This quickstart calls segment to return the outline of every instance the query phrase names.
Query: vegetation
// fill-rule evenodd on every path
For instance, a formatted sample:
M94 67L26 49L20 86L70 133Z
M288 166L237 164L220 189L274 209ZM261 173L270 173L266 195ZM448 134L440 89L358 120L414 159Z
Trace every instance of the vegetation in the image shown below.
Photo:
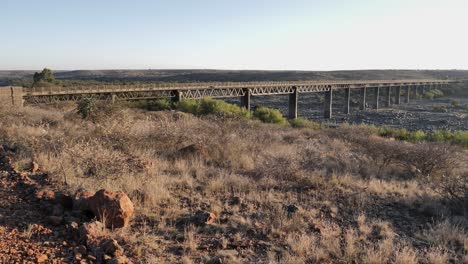
M174 105L177 110L189 113L199 116L203 115L216 114L231 116L250 118L250 112L245 109L235 105L231 104L225 102L220 100L216 100L208 98L205 98L201 100L184 99Z
M111 108L107 111L94 111L90 118L84 119L71 107L63 106L59 109L24 108L15 110L0 105L0 143L8 153L17 169L25 168L33 161L45 168L52 179L72 194L80 189L95 191L102 188L125 191L136 205L136 216L129 229L109 231L109 235L124 245L126 255L143 263L351 263L467 263L468 224L463 215L467 213L468 150L446 142L446 138L463 138L463 133L441 131L433 134L386 130L384 135L411 141L393 140L379 135L380 127L342 126L335 129L309 127L301 120L288 126L275 126L222 114L215 118L199 117L202 113L239 112L220 103L183 101L177 106L197 114L193 115L172 111L152 112L126 108ZM199 209L217 215L214 224L195 224L191 220ZM271 111L262 110L263 120L279 120ZM433 136L444 140L425 141Z
M263 122L268 123L270 123L280 125L285 125L288 123L279 110L265 107L257 107L254 112L253 114L255 118L257 118Z
M320 129L321 127L321 125L315 122L302 118L298 118L294 119L290 119L289 122L292 127L297 128L303 128L316 129Z
M379 135L385 137L389 137L394 138L399 140L403 140L413 142L427 141L436 142L450 142L454 144L460 145L468 149L468 131L453 131L455 132L437 130L431 133L427 133L423 131L419 130L411 132L404 128L400 129L396 129L387 127L383 127L377 128L374 126L370 126L370 129Z
M35 87L45 87L55 85L60 85L60 82L56 81L53 73L52 70L48 69L49 68L45 68L40 72L36 72L33 76L33 81L32 86Z
M430 90L424 93L423 96L425 98L432 100L436 98L442 97L444 94L441 90L437 89L433 89L431 90Z
M83 119L89 118L94 111L96 106L96 100L92 97L84 97L78 102L77 107L77 113L81 115Z

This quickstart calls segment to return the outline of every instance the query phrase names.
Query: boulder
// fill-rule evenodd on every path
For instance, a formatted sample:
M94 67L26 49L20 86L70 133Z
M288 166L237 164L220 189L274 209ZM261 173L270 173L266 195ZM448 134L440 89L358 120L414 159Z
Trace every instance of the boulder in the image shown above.
M76 202L75 208L79 210L91 212L97 219L105 223L107 228L121 228L127 226L134 212L134 208L133 204L127 195L122 192L113 192L108 190L102 189L92 196L91 197L85 196L80 197Z

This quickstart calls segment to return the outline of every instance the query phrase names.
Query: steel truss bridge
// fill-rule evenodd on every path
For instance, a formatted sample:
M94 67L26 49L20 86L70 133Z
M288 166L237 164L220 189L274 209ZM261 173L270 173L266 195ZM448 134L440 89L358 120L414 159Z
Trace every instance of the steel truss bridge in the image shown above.
M366 108L366 94L368 90L375 92L375 107L379 109L379 97L384 90L386 106L401 103L401 96L405 97L405 102L409 102L411 95L431 88L442 88L448 85L460 81L448 80L349 80L347 81L298 81L276 82L220 82L198 83L166 83L131 85L110 85L38 88L27 88L11 87L11 97L13 103L30 105L49 104L67 101L78 101L85 97L90 97L111 102L122 100L138 100L168 98L175 102L184 99L219 98L229 98L236 97L241 98L241 105L250 110L250 96L289 95L289 118L296 118L298 113L297 104L300 93L325 93L324 110L324 117L332 118L333 92L339 90L345 90L344 112L349 114L350 106L351 89L357 89L361 90L362 102L361 110ZM19 103L18 98L23 98Z

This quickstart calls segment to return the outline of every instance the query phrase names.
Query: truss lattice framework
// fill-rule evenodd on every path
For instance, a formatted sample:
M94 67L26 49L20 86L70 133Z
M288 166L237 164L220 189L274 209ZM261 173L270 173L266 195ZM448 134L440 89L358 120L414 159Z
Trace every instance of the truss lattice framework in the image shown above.
M23 97L24 101L24 103L29 105L48 104L52 104L61 102L72 101L78 101L82 99L84 97L91 96L89 95L78 94L75 94L71 95L55 95L33 96L25 96ZM107 100L109 99L109 95L104 96L103 94L99 94L97 95L92 95L99 100Z
M295 87L293 86L279 86L277 87L260 87L250 88L251 92L251 95L272 95L287 94L291 94L295 92Z
M155 90L151 91L133 91L125 92L111 93L107 95L111 97L114 96L115 100L126 100L147 99L169 98L177 97L176 96L176 91L170 90Z
M246 94L246 90L242 88L211 88L207 89L184 90L179 91L182 98L197 99L199 99L207 97L213 98L232 97L240 97L245 95Z
M305 85L303 86L297 86L297 89L299 93L320 92L325 92L330 91L331 87L330 85Z

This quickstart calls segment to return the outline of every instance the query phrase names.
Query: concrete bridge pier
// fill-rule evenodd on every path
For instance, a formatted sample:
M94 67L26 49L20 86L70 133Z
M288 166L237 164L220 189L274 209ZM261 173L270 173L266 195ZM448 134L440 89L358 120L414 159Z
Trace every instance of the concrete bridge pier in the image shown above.
M366 108L366 97L367 89L365 86L361 91L361 97L362 97L360 109L363 110L367 109Z
M386 106L389 107L391 106L391 87L389 86L387 87L386 88L386 98L385 103L386 101Z
M395 93L395 104L400 105L401 103L401 96L400 98L401 90L401 86L398 86L394 89L396 90Z
M380 87L376 87L374 90L375 100L375 109L378 110L379 108L379 103L380 91Z
M245 89L244 90L245 94L241 97L241 107L243 107L249 111L251 110L250 104L251 100L251 90L247 88Z
M417 99L418 97L418 88L416 85L413 90L413 98Z
M288 114L290 119L296 119L298 116L298 99L299 95L298 90L295 86L294 88L294 92L291 94L289 94L289 114Z
M346 88L345 90L344 101L344 113L346 114L350 114L350 106L351 90L350 88Z
M332 115L332 109L333 103L332 105L333 97L333 89L330 85L329 91L325 92L324 109L324 118L329 119L331 119Z
M406 86L406 101L404 102L409 103L410 103L410 96L411 86L407 85L409 86Z
M114 104L116 103L117 96L115 95L117 94L111 94L111 103Z

